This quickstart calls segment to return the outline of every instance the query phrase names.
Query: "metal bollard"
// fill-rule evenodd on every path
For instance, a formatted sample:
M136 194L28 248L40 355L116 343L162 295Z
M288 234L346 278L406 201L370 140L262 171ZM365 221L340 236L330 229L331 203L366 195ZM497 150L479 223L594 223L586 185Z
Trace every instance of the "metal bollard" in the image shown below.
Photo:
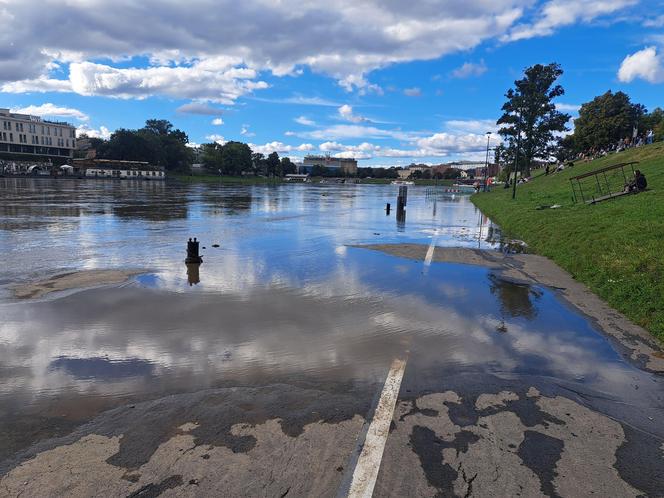
M187 244L187 256L185 260L185 264L202 264L202 258L199 254L199 241L195 238L192 240L190 237Z

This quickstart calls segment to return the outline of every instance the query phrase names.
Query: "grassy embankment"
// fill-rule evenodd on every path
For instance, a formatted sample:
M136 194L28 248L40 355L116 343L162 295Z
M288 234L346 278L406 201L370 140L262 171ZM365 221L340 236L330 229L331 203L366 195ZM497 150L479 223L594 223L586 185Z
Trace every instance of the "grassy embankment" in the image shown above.
M626 151L587 163L579 163L573 168L547 176L540 171L534 173L535 179L531 182L518 186L516 200L511 200L511 190L499 188L492 192L473 195L472 200L481 210L499 225L507 235L524 240L533 252L549 257L611 305L664 341L664 143L659 143ZM629 195L591 205L572 203L569 178L602 167L629 161L641 161L637 167L647 176L649 190L637 195ZM561 209L536 210L537 206L561 204ZM589 190L593 183L587 183Z

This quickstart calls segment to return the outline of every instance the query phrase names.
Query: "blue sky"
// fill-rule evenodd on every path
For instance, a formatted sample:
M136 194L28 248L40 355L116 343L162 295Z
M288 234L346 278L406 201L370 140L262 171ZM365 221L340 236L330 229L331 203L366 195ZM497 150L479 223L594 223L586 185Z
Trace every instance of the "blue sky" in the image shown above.
M664 4L659 0L452 0L411 2L364 0L330 2L193 0L186 2L72 0L67 3L44 0L36 10L30 1L0 1L0 22L9 28L0 33L0 106L69 121L91 135L106 136L117 128L137 128L150 117L167 119L186 132L193 143L240 140L250 143L255 151L300 157L310 152L362 158L361 165L383 166L484 158L485 132L494 130L504 93L527 65L557 61L563 66L566 95L558 100L563 109L573 114L580 104L607 90L621 90L650 109L664 105Z

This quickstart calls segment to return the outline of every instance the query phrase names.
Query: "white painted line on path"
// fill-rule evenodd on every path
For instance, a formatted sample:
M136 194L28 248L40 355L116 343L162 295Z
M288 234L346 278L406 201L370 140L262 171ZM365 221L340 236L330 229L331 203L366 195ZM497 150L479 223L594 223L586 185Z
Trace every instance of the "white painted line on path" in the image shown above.
M377 478L392 419L406 365L406 359L395 359L392 363L372 420L366 435L365 442L354 470L348 496L350 498L371 498Z
M428 271L428 269L431 264L433 257L436 245L438 233L436 232L432 237L431 242L426 254L424 261L424 267L423 272L425 275Z

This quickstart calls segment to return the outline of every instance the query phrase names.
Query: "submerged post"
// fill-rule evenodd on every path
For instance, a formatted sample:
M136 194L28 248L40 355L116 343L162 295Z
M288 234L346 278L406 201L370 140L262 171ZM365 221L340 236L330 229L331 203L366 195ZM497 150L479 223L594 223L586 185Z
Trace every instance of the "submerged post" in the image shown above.
M187 256L185 260L186 264L202 264L202 258L199 254L199 242L194 236L193 241L190 237L187 243Z

